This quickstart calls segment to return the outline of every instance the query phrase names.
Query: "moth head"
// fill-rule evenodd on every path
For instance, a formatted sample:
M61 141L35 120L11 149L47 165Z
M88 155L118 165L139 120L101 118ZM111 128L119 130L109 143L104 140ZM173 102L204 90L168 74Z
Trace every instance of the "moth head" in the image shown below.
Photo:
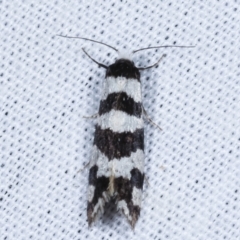
M121 59L125 59L131 61L132 61L133 56L133 52L132 52L127 49L121 49L123 50L118 50L118 56L117 60Z
M60 35L56 35L59 36L67 38L74 38L81 39L85 40L90 41L104 45L118 52L118 58L116 62L122 59L122 60L124 59L129 61L133 63L134 66L134 64L132 60L132 55L137 52L150 49L166 48L171 47L190 48L195 47L193 46L177 46L173 45L173 46L168 45L164 46L148 47L135 50L131 52L126 50L120 51L113 47L107 44L94 40L86 38L78 37L73 37ZM162 58L166 56L165 53L157 62L152 65L146 67L138 68L138 70L143 70L151 68L158 65L158 64L162 59ZM86 52L84 48L83 49L84 53L93 61L99 65L101 67L108 68L108 66L98 62L94 59Z

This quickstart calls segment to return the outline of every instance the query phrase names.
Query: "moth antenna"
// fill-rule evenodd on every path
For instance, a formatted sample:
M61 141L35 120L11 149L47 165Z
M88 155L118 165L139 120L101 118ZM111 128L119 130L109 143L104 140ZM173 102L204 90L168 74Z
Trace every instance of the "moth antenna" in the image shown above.
M57 35L55 36L65 37L63 38L68 38L81 39L94 42L100 44L104 45L116 51L117 52L119 51L115 48L107 44L94 40L86 38L79 37L65 36L61 35Z
M106 69L109 67L105 65L101 63L100 63L94 59L86 52L84 48L82 48L83 51L90 59L101 67L105 68Z
M154 67L159 64L160 61L165 57L166 57L166 54L163 54L165 55L161 55L163 56L154 64L147 67L138 68L138 70L144 70Z
M175 47L178 48L192 48L196 46L179 46L171 45L167 45L165 46L159 46L151 47L143 48L133 51L133 54L137 52L150 49L165 48Z

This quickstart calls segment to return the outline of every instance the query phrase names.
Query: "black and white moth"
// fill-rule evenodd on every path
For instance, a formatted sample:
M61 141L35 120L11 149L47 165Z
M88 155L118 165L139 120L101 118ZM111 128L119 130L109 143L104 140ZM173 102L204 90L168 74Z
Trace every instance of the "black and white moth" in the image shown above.
M164 55L153 65L143 68L137 68L129 56L120 56L115 62L109 66L100 63L95 60L83 49L84 52L89 58L100 66L106 69L106 74L103 86L103 93L97 117L97 123L95 127L95 131L92 156L89 165L89 187L88 192L87 215L89 227L93 223L98 214L103 214L105 204L113 198L117 204L117 208L123 212L133 229L140 215L144 177L144 124L143 115L147 120L151 121L147 116L142 104L140 70L148 69L157 65L165 55ZM186 47L184 46L159 46L139 49L132 52L132 54L146 49L168 47ZM104 43L85 38L79 38L102 44L109 47L118 52L116 48L110 46ZM70 38L78 38L80 37L70 37L59 35L60 36Z

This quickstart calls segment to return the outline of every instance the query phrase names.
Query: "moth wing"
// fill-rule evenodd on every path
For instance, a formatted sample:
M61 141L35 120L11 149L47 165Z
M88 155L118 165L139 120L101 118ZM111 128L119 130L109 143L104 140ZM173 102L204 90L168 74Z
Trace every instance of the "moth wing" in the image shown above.
M117 196L117 208L122 211L128 220L133 229L140 215L141 204L142 198L142 193L144 178L143 170L144 166L144 155L143 150L138 150L134 153L132 153L128 160L131 164L124 164L125 160L121 159L123 168L122 171L121 176L115 178L115 189Z
M108 160L95 146L93 150L92 160L90 161L89 180L88 194L87 215L89 227L94 222L96 217L101 214L103 214L104 210L105 203L109 201L110 197L108 192L109 182L109 177L107 177L108 173L106 168Z

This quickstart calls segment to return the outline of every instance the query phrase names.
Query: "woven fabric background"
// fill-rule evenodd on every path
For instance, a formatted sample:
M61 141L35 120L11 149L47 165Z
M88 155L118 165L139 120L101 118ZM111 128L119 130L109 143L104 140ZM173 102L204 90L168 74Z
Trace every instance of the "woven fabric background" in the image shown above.
M54 1L14 0L12 1L0 1L0 32L1 36L0 105L0 238L5 240L106 239L217 240L240 240L240 49L239 44L240 6L238 1L157 1L117 1L85 0ZM97 113L105 71L90 60L82 51L82 46L97 60L107 65L112 64L118 55L109 48L86 41L56 37L57 34L85 37L101 41L120 49L127 47L132 50L150 46L167 45L191 45L195 48L171 48L143 51L134 55L134 61L137 66L147 66L158 60L164 54L168 54L158 67L143 71L141 76L144 107L150 116L163 130L159 130L146 122L145 141L145 170L149 184L145 184L141 215L134 232L123 215L112 208L106 210L105 215L89 230L86 219L86 212L88 173L87 169L78 173L90 159L94 128L94 120L82 118Z

